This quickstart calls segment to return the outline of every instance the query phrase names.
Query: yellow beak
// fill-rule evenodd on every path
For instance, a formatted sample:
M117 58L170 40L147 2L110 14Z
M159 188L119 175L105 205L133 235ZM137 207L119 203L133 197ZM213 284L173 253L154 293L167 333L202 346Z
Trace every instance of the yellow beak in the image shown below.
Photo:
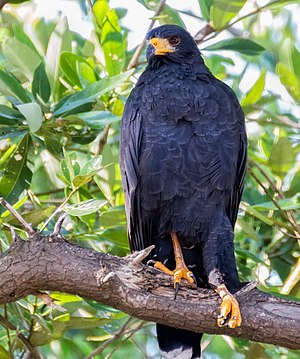
M175 51L175 48L172 46L170 44L168 40L169 39L157 38L152 38L149 42L155 49L155 55L164 55L167 53L171 53Z

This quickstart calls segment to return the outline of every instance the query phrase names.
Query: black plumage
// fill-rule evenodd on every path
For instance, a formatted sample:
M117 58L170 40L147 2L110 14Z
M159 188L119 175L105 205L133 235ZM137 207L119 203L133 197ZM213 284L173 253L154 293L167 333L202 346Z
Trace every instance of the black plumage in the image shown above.
M183 251L185 262L195 276L199 286L208 286L215 288L224 283L230 291L235 291L240 287L235 263L233 243L233 231L241 198L246 165L246 151L247 145L244 116L234 92L225 84L214 77L205 65L200 53L191 35L176 25L164 25L152 30L147 34L147 39L168 39L172 51L161 54L156 52L152 43L148 44L147 52L148 66L139 79L126 104L122 121L120 152L122 178L125 195L129 241L132 252L155 244L152 258L160 261L173 270L175 266L173 248L170 233L176 233ZM164 326L158 326L159 344L166 357L175 357L185 350L186 358L199 357L200 353L199 342L201 335L184 331L178 336L174 335L174 330Z

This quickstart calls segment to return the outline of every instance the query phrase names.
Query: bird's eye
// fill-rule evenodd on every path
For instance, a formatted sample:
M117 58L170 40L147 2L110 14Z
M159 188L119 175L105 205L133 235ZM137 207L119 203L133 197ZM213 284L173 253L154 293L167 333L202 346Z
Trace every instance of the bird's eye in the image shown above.
M175 46L179 44L180 42L180 37L176 35L174 36L173 36L168 39L170 44L173 46Z

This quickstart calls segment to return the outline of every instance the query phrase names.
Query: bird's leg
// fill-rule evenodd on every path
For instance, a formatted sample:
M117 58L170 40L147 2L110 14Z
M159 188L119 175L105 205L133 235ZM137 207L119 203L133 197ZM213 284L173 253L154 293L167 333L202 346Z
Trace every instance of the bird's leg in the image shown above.
M217 320L219 328L228 325L231 329L241 325L242 320L241 316L238 302L228 290L224 284L220 284L222 285L217 286L215 290L219 295L221 297L222 301L220 308L220 313Z
M171 235L175 257L176 267L173 271L169 270L165 265L160 262L156 262L154 266L154 267L159 269L169 275L172 275L173 277L175 292L175 299L178 293L181 281L181 279L186 279L191 284L195 283L195 281L193 273L187 267L184 261L182 250L176 233L171 233Z

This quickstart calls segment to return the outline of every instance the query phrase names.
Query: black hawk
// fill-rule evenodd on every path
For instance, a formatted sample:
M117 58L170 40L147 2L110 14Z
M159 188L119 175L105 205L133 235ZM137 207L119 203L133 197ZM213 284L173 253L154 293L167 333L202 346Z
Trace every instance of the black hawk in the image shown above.
M226 84L215 78L205 65L195 42L189 33L176 25L164 25L151 30L147 35L147 54L148 66L140 77L125 106L121 129L120 153L122 178L124 188L129 240L132 251L139 251L153 244L155 248L151 256L156 267L173 276L176 295L182 278L201 287L212 287L222 299L218 323L220 327L226 325L233 328L242 324L238 303L232 295L240 286L235 261L233 240L235 223L242 194L246 166L247 146L244 115L235 94ZM157 324L157 334L162 356L168 358L200 358L200 334Z

